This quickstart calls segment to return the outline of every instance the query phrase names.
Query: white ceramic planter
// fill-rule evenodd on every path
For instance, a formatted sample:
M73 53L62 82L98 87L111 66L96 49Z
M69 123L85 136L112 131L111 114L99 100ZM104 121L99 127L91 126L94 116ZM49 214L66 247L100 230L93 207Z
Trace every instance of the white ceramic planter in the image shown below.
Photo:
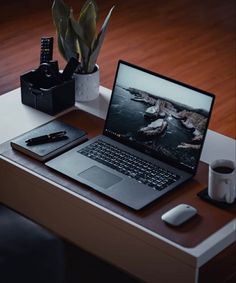
M75 83L75 100L79 102L86 101L88 101L96 99L99 95L100 74L99 66L97 65L96 65L96 69L93 73L87 74L82 74L74 73Z

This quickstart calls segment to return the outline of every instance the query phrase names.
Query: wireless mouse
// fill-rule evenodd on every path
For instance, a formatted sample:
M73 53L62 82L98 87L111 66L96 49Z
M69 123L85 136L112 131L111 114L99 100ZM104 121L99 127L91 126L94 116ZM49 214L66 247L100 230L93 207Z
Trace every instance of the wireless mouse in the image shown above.
M174 226L178 226L185 222L197 214L197 209L187 204L181 204L177 206L168 211L161 216L161 219L167 223L172 225Z

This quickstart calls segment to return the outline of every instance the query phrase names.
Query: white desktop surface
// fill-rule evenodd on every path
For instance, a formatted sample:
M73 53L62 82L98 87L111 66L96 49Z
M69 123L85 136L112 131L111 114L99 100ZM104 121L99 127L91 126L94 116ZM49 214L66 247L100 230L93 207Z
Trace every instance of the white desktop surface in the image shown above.
M159 254L158 257L163 257L163 262L168 261L175 271L182 268L190 278L194 278L192 282L197 282L198 268L204 264L218 253L231 244L236 241L236 220L231 221L221 229L197 246L193 248L185 248L122 217L117 215L93 202L72 192L45 178L11 161L1 157L3 161L7 161L12 172L17 172L16 168L24 171L23 175L29 182L33 183L40 178L44 185L48 183L48 190L52 187L59 187L67 194L76 197L71 200L72 207L78 205L91 216L96 215L100 221L99 232L102 228L102 224L106 230L108 227L104 224L110 223L110 233L109 237L115 238L117 233L113 228L118 228L124 238L118 240L125 246L127 239L129 239L130 251L127 250L127 261L120 255L118 250L114 250L119 254L114 255L111 251L105 251L98 247L92 246L92 240L89 244L90 251L95 250L96 254L127 270L131 273L137 274L139 267L138 265L129 253L134 251L140 245L139 241L142 241L151 248L148 255L142 249L142 256L150 260L150 256L155 260L155 254L150 254L151 249L157 249ZM20 89L16 89L0 97L0 113L1 117L0 128L0 144L53 119L53 117L21 104L20 97ZM233 160L235 163L236 142L234 139L227 137L210 130L208 130L205 144L202 153L201 160L207 163L220 158ZM110 98L111 91L103 87L100 87L100 97L92 102L76 103L76 107L102 118L105 118ZM158 274L148 275L148 272L154 272L154 266L150 267L146 270L140 271L139 277L146 280L155 282L154 279L158 278ZM50 226L57 231L58 224L54 224L47 219L45 223L42 219L42 224ZM59 233L64 233L64 236L69 238L71 234L67 234L66 227L60 229ZM86 239L79 239L78 241L84 249L87 245ZM31 215L29 207L24 212L34 219L34 213ZM60 207L58 208L66 212L66 207ZM37 216L37 221L41 221L40 216ZM70 230L75 228L67 227ZM58 198L58 203L62 201ZM73 237L72 241L77 241ZM14 199L14 205L17 205ZM131 263L131 257L134 263ZM0 176L2 169L0 168ZM186 270L182 267L185 266Z

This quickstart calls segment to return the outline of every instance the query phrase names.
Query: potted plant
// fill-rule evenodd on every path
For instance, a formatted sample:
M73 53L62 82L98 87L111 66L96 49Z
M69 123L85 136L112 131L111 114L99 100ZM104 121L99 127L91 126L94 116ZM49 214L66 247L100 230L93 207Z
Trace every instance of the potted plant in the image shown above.
M99 85L100 81L99 76L99 68L96 64L97 60L105 35L114 5L110 10L104 21L100 31L98 32L97 24L98 18L98 8L95 0L87 0L82 7L77 21L73 13L73 9L65 4L63 0L54 0L52 7L53 20L56 27L57 35L57 39L59 51L63 58L67 61L72 57L76 58L79 62L79 66L74 74L75 82L75 92L77 101L83 101L95 99L99 94Z

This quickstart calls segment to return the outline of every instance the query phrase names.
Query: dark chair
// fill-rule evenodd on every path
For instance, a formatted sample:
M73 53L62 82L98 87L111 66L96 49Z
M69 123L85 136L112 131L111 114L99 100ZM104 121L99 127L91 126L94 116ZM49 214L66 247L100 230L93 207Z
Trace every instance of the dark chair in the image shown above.
M65 278L64 263L64 246L62 241L57 237L40 226L16 212L1 204L0 205L0 281L3 283L54 283L63 283Z

